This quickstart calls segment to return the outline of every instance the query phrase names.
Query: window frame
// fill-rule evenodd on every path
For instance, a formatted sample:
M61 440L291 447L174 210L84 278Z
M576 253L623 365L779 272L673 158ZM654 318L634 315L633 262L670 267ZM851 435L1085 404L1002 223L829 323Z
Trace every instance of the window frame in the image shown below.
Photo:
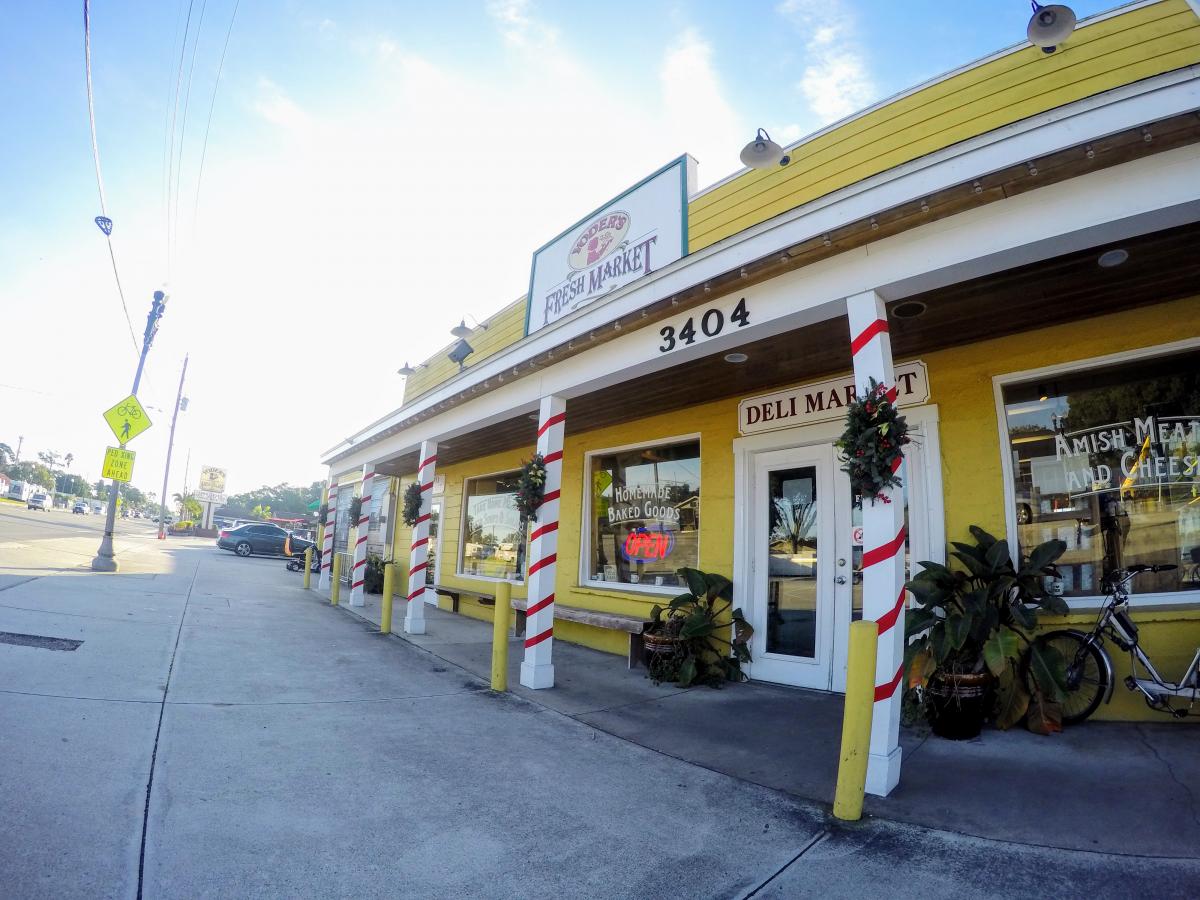
M686 443L694 441L700 446L701 486L701 510L703 502L703 438L701 433L695 432L586 451L584 455L583 474L581 486L581 534L577 572L577 589L640 594L655 596L675 596L682 592L681 585L663 586L594 581L590 578L590 538L593 521L591 479L591 462L593 457L622 452ZM701 543L698 526L696 568L702 569Z
M493 472L476 474L463 478L462 482L459 525L455 572L456 577L495 583L505 583L523 586L526 582L526 573L518 568L516 575L520 577L507 579L473 573L464 572L465 538L465 530L467 522L467 508L469 499L468 486L471 481L508 476L520 477L520 466L514 469L503 469ZM439 544L444 531L445 505L443 492L442 520L439 524ZM529 537L526 533L526 542L528 551ZM529 557L526 552L526 564Z
M1006 535L1011 548L1019 548L1016 515L1016 495L1011 446L1003 393L1003 387L1072 373L1180 354L1200 350L1200 338L1189 338L1183 340L1142 347L1110 354L1073 360L1042 367L992 376L995 409L1000 445ZM1134 597L1139 607L1154 606L1184 607L1200 605L1200 589L1182 591L1137 593ZM1103 594L1064 597L1072 612L1098 610L1106 600Z

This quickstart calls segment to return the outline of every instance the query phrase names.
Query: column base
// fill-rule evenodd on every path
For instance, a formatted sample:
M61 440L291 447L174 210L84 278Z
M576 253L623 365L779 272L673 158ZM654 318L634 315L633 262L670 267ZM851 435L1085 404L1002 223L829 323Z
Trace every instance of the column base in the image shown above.
M900 777L902 749L898 746L886 755L873 753L869 755L865 787L866 793L876 796L885 797L898 785Z
M360 593L352 593L350 598L349 605L353 607L365 607L365 597Z
M412 611L413 607L418 605L415 601L409 604L409 611L406 615L404 621L404 632L408 634L421 635L426 633L426 621L424 616L413 616Z
M92 570L102 572L116 572L120 569L116 559L112 556L98 555L93 558L91 565Z
M542 689L554 687L554 668L553 664L534 665L528 662L523 662L520 669L520 684L531 689Z

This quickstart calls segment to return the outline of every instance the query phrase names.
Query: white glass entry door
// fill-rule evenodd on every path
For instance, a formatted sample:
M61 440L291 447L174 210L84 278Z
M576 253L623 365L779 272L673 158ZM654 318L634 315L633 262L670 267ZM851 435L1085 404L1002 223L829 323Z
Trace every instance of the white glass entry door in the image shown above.
M836 474L832 444L822 444L756 453L751 468L750 552L751 596L747 616L756 630L750 645L753 659L749 672L754 679L827 690L831 688L834 668L834 631L840 611L848 618L850 570L843 555L839 556L838 521L848 522L850 505Z

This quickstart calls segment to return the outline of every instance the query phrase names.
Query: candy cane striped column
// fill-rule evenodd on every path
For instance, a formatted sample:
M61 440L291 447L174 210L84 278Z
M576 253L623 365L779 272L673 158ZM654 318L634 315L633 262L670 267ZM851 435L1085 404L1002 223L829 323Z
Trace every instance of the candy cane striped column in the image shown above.
M336 481L331 479L329 484L326 502L327 506L326 519L323 536L319 583L318 587L321 592L330 591L331 568L333 557L334 532L336 525L336 514L338 485Z
M425 603L424 598L428 560L432 499L437 457L437 441L424 441L420 448L417 478L421 488L421 502L419 516L412 530L409 576L407 595L407 610L404 622L404 632L411 634L424 634L426 629L425 622Z
M905 527L902 487L892 487L883 493L890 502L863 500L863 618L879 623L875 699L866 785L867 793L885 797L899 782L902 754L898 742L902 692L905 620L904 561ZM889 387L889 396L895 401L896 389L888 325L883 300L873 291L847 298L847 306L855 382L859 397L866 394L870 377Z
M360 515L357 524L352 568L350 578L351 589L350 596L350 605L356 607L365 606L365 585L367 545L374 476L374 464L363 464Z
M520 684L533 689L549 688L554 686L554 669L552 663L553 632L557 544L565 423L565 398L550 396L541 400L537 438L537 451L543 458L546 470L543 502L537 513L536 521L529 524L531 541L527 562L527 595L525 655L520 672Z

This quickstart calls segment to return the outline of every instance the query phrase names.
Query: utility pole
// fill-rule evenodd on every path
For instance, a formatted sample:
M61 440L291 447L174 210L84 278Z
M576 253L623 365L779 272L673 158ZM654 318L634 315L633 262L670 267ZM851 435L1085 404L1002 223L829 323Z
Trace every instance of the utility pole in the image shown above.
M113 542L117 502L119 497L119 482L113 480L110 488L105 530L100 547L91 564L92 569L96 571L116 572L118 569ZM162 290L154 292L152 306L148 316L143 338L143 343L131 393L136 397L148 352L158 329L158 323L165 310L167 297Z
M188 363L188 357L186 354L183 364L174 412L172 418L162 491L160 498L159 539L166 539L166 505L170 464L177 418L183 401L183 389Z

